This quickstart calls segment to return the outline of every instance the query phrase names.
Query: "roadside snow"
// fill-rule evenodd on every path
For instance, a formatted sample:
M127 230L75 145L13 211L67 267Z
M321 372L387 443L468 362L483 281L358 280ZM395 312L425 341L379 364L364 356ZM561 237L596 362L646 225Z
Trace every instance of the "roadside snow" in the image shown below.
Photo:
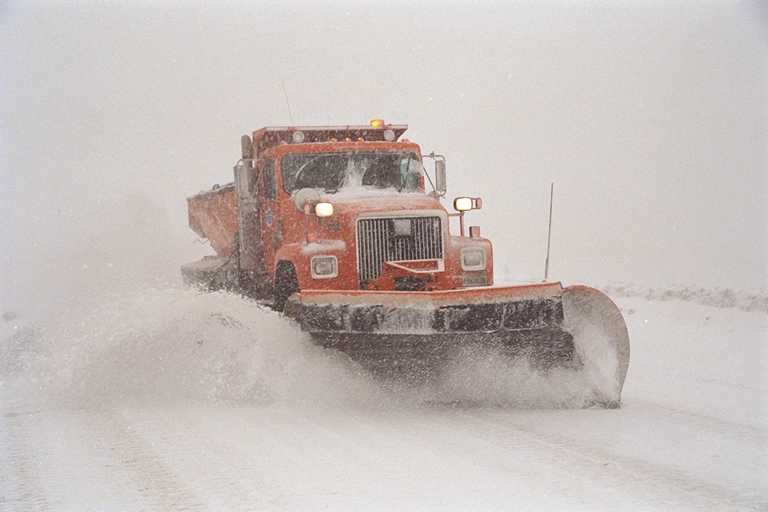
M632 344L632 359L624 396L626 402L644 401L678 410L683 410L739 424L768 430L768 343L768 315L761 312L748 312L733 308L706 306L678 300L655 302L635 298L619 300L629 325Z
M0 462L6 470L0 481L0 510L362 510L766 510L768 503L768 412L764 398L768 387L767 316L764 312L702 305L695 301L619 298L632 338L632 357L621 410L534 408L554 405L552 384L566 385L557 375L541 376L520 365L462 367L461 389L448 386L431 394L422 390L381 388L341 355L315 347L287 321L251 302L226 294L198 294L187 290L161 289L104 301L98 307L74 306L55 323L30 326L21 313L3 322L0 349ZM491 400L466 407L450 400L471 389Z
M601 288L613 297L628 298L643 298L650 301L664 301L677 300L723 308L736 308L746 311L753 311L768 313L768 290L736 290L725 288L717 288L709 289L698 287L689 287L683 286L668 288L647 288L634 285L614 285Z

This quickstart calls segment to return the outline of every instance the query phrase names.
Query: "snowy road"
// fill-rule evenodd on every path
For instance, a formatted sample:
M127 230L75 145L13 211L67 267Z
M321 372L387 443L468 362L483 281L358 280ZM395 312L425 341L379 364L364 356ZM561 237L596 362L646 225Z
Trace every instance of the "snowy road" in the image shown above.
M6 338L0 436L0 510L513 510L768 510L768 357L766 343L768 314L708 306L693 302L620 299L632 335L632 359L622 410L534 409L509 406L453 407L415 400L398 400L376 388L342 363L318 351L272 315L251 326L252 307L221 296L202 298L183 292L159 292L137 301L91 313L105 320L97 326L80 319L41 333ZM162 315L144 316L141 329L119 320L153 309L160 303L174 303ZM274 339L296 338L286 345L248 341L266 321ZM50 349L63 339L75 340L78 350L60 354ZM210 341L230 332L225 350ZM216 322L195 324L202 310ZM110 350L93 351L98 339ZM248 380L256 372L263 378Z

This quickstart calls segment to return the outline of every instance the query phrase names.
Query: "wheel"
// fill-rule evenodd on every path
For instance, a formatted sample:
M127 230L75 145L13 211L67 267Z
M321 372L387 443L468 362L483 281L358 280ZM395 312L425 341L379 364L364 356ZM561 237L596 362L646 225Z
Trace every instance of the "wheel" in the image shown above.
M273 308L277 311L282 312L285 308L286 302L291 295L299 290L298 282L295 270L292 264L287 262L279 262L275 276L274 297Z

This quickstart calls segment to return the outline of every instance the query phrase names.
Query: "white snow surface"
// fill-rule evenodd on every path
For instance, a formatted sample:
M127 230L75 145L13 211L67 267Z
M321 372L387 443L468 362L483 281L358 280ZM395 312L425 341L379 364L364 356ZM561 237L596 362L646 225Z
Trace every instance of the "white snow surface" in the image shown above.
M768 315L758 308L703 304L710 291L659 298L645 294L617 298L630 330L633 352L621 410L582 409L578 376L565 370L541 375L520 362L489 359L456 362L450 377L428 389L376 383L342 355L316 347L287 320L240 297L168 288L139 290L93 304L73 305L53 322L34 323L6 312L0 322L0 510L766 510L768 506Z
M342 252L346 251L346 243L342 240L320 240L303 244L301 248L302 253L307 255L312 254L319 254L325 252Z

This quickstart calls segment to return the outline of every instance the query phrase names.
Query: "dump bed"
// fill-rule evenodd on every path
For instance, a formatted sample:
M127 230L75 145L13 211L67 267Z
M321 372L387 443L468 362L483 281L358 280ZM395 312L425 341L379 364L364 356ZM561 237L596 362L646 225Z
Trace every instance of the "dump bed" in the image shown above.
M218 256L230 256L235 248L235 236L238 230L237 205L234 184L223 185L187 198L189 226L200 236L208 240Z

